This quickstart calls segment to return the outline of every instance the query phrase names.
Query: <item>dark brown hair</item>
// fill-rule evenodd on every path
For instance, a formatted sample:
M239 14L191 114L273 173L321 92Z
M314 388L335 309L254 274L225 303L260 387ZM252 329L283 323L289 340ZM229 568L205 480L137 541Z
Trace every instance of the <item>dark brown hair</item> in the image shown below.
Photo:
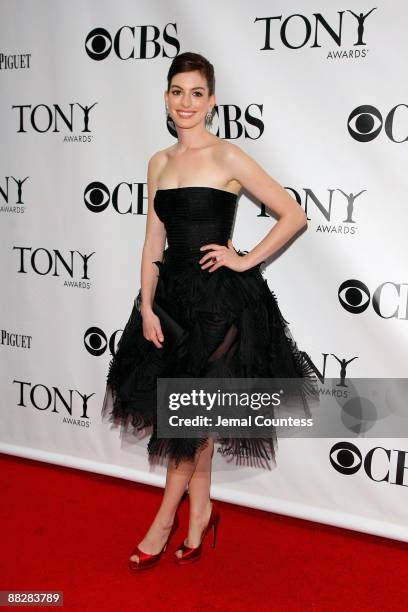
M214 67L205 57L200 54L192 52L184 52L173 59L167 75L168 85L167 91L169 91L172 78L179 73L198 70L206 79L210 97L215 92L215 84Z

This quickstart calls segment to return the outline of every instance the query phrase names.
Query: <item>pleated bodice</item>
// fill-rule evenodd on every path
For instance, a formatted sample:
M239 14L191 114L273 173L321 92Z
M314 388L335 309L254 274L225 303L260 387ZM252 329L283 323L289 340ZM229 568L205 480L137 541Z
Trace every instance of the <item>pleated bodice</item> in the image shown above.
M214 243L227 246L227 241L231 237L237 202L237 195L228 191L210 187L191 186L166 189L158 189L155 194L154 205L156 213L165 226L167 235L168 249L168 257L175 262L186 261L193 259L200 259L207 251L200 251L200 247L205 244Z

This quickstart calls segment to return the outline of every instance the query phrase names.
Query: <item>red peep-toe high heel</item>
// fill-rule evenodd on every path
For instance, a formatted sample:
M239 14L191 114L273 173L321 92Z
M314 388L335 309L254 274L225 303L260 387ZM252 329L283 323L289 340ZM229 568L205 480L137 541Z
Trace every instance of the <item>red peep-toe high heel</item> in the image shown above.
M159 553L155 554L150 554L143 552L137 545L133 550L130 555L130 557L137 553L140 561L134 561L129 558L129 569L134 570L140 570L152 568L158 564L161 558L161 556L166 550L171 538L178 527L179 523L178 517L179 516L175 515L174 521L170 532L167 540L162 549Z
M212 548L215 548L217 531L220 518L220 512L218 507L213 502L209 521L202 534L200 543L198 547L193 548L186 546L184 541L177 547L176 551L181 550L182 554L179 558L175 553L175 562L180 565L189 563L197 560L200 558L202 551L202 547L204 539L209 530L212 529Z

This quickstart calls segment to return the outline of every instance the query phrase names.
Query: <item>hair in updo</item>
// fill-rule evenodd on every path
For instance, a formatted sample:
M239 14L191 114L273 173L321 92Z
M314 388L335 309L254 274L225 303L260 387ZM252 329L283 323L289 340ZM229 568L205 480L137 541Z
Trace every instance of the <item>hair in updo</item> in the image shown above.
M167 91L169 91L172 78L179 73L198 70L206 79L210 97L215 91L215 84L214 67L205 57L200 54L192 52L184 52L184 53L177 55L172 62L167 75L168 85Z

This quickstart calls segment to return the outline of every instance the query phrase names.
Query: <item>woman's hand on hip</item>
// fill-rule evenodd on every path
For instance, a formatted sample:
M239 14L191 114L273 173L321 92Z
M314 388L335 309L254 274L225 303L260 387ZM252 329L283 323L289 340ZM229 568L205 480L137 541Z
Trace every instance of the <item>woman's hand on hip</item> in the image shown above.
M201 251L209 250L199 261L203 270L207 268L210 273L214 271L222 266L226 266L232 270L240 272L244 271L248 269L245 260L245 256L239 255L234 248L230 239L227 242L228 246L220 245L213 243L207 244L200 247Z

